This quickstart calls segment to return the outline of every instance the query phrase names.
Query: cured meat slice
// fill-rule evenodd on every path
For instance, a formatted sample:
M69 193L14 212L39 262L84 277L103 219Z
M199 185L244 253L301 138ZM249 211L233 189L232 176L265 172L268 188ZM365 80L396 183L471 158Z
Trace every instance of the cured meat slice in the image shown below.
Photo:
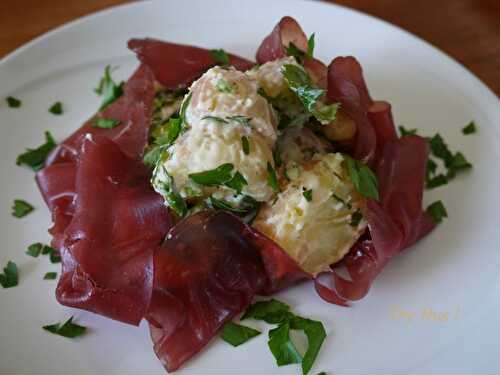
M128 47L137 54L140 61L151 69L157 81L168 89L177 89L186 87L203 74L208 69L217 64L209 50L198 47L167 42L149 38L144 39L131 39L128 43ZM254 63L243 58L229 53L229 63L239 70L246 71L252 67Z

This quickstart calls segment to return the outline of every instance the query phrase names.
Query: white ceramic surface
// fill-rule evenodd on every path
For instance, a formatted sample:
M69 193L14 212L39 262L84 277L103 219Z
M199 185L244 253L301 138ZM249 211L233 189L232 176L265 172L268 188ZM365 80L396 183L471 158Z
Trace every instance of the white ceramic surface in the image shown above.
M463 150L475 168L445 187L426 193L426 203L441 198L448 208L449 218L428 237L393 261L384 271L367 297L349 310L322 302L308 282L276 296L291 304L296 312L325 322L328 337L311 374L323 371L334 375L388 374L500 374L500 368L500 302L500 177L497 164L500 159L500 106L498 98L468 71L436 49L413 36L384 22L344 8L319 2L279 1L170 0L136 3L104 11L71 23L29 43L0 61L0 169L1 173L0 210L0 266L13 259L20 267L20 286L10 289L0 289L0 375L164 374L164 370L154 355L146 326L134 328L85 312L59 306L54 297L55 281L42 281L45 272L59 269L44 259L34 259L24 254L26 246L33 242L49 240L50 216L36 188L31 171L15 166L15 157L26 147L41 144L44 129L48 129L60 140L75 129L97 109L99 101L93 90L106 64L119 65L116 76L125 79L138 63L126 46L128 38L147 36L213 48L222 48L252 58L259 43L283 15L295 16L308 34L316 31L317 55L327 62L334 56L352 54L362 62L373 98L390 100L398 124L419 128L423 134L442 133L452 148ZM178 374L301 374L298 366L276 367L263 335L237 349L217 339L183 368ZM90 329L89 335L73 341L45 333L40 326L62 320L72 314ZM10 208L14 198L25 199L36 206L36 211L23 219L12 218ZM479 134L464 137L459 129L473 118L479 126ZM55 100L63 100L66 113L56 117L46 111ZM24 105L19 109L8 109L3 98L9 95L21 98Z

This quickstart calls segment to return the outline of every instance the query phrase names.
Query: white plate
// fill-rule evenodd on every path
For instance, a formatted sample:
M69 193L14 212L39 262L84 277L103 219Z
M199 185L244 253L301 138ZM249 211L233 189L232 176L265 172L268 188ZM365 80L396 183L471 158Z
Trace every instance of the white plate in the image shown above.
M222 48L251 58L262 39L282 16L288 14L298 19L307 33L316 32L317 55L328 62L333 56L353 54L362 62L371 92L375 98L392 102L397 123L421 129L423 134L442 133L452 148L462 150L475 166L472 172L459 177L449 185L426 194L426 202L442 199L448 208L449 218L428 237L393 261L379 278L368 296L348 310L322 302L308 283L282 293L277 297L290 303L296 312L325 322L329 335L311 374L323 371L338 375L363 374L471 374L498 374L500 367L498 340L500 328L500 201L498 197L500 178L496 164L500 158L499 99L468 71L436 49L405 32L381 21L347 9L318 2L278 1L173 0L136 3L108 10L74 22L33 41L4 59L0 65L0 158L1 178L0 209L1 267L13 259L20 267L20 286L0 291L0 375L62 374L163 374L163 369L153 353L146 326L137 329L85 312L59 306L54 297L55 281L41 281L44 273L58 268L45 260L30 258L23 253L31 242L49 240L50 216L34 184L32 171L14 166L15 157L26 147L41 144L43 130L49 129L59 140L68 135L96 110L99 102L93 90L106 64L119 65L118 78L126 78L138 63L126 46L128 38L148 36L213 48ZM205 350L182 369L178 374L300 374L299 366L276 367L266 344L265 334L241 347L233 348L220 340L214 340ZM87 336L73 341L45 333L40 326L59 321L73 314L91 330ZM26 218L16 219L9 214L14 197L33 202L37 210ZM464 137L460 129L473 118L480 129L478 134ZM55 100L63 100L65 115L56 117L46 111ZM8 108L3 100L8 94L21 98L24 106L16 110Z

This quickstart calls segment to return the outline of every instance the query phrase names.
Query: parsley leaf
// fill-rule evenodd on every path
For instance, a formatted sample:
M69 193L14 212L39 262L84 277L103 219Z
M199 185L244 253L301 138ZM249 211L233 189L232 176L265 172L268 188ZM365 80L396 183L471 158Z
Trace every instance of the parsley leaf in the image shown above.
M119 84L115 83L111 76L111 68L108 64L104 69L104 74L99 83L98 87L94 90L98 95L103 96L102 102L99 111L101 111L117 99L123 94L123 87L124 83L122 82Z
M43 246L45 246L41 243L35 243L30 245L29 245L27 249L26 254L29 255L33 257L38 257L42 251Z
M208 198L208 206L214 209L227 211L241 217L242 221L246 223L251 223L257 214L261 204L249 196L245 195L241 202L240 207L235 207L230 203L224 200L211 197Z
M224 184L230 181L232 177L231 173L234 167L232 163L225 163L214 169L196 173L192 173L187 176L200 185L211 186L216 186Z
M308 341L308 347L302 361L302 366L303 374L307 374L310 370L326 337L326 333L322 323L321 322L296 316L291 320L291 328L296 329L303 330L307 337Z
M282 302L275 299L264 301L259 301L253 304L247 309L243 315L240 320L243 320L251 318L258 320L262 320L268 322L266 323L274 324L278 323L282 321L285 315L289 313L290 307L286 304Z
M349 175L356 189L359 193L365 197L370 198L375 200L379 200L378 183L377 178L371 169L367 166L361 162L346 155L345 154L345 158Z
M335 120L337 111L339 107L338 103L327 105L319 102L319 98L325 95L325 90L313 86L310 77L304 69L298 66L291 64L285 64L282 68L282 73L291 91L295 93L306 109L310 113L322 124L327 124Z
M173 177L167 172L166 168L162 165L157 165L153 173L153 180L155 184L155 188L164 198L170 208L181 218L185 216L187 212L187 207L185 202L179 193L175 189ZM164 182L158 183L163 180ZM157 175L161 174L161 176Z
M465 135L469 135L477 132L477 128L474 121L472 121L462 129L462 133Z
M241 138L242 148L245 155L248 155L250 152L250 146L248 138L246 136L242 136Z
M248 184L247 180L244 177L238 170L234 175L229 181L225 183L226 186L231 188L235 190L239 195L241 192L242 188Z
M33 206L27 202L23 200L15 199L12 208L12 214L14 217L21 218L25 216L34 210Z
M214 116L210 116L208 115L201 118L203 120L211 120L215 121L219 123L227 124L230 123L226 120L220 117Z
M267 166L267 170L268 174L267 181L268 185L276 192L280 191L279 190L279 189L276 172L275 171L271 164L268 161Z
M221 338L233 346L236 347L246 342L252 338L260 334L261 332L252 328L241 325L232 322L228 322L223 328L221 334Z
M472 164L466 160L465 156L460 152L456 152L453 156L448 166L448 167L451 171L456 172L460 170L472 168Z
M250 126L250 124L251 118L245 116L237 115L235 116L229 116L225 118L228 120L234 121L244 126Z
M86 332L86 327L78 325L73 322L73 317L70 317L67 321L62 324L58 323L50 325L43 326L42 328L47 331L52 333L58 335L68 338L74 338L82 335Z
M63 111L62 103L59 101L55 103L49 108L49 112L55 115L60 115L64 112Z
M6 101L8 105L8 107L13 108L19 108L22 104L21 100L18 99L14 97L10 96L9 95L6 99Z
M45 274L43 279L46 280L55 280L57 277L57 272L49 272Z
M363 217L360 211L358 210L359 211L355 211L351 216L351 220L350 225L354 227L357 227L361 221Z
M269 331L269 338L268 345L270 349L276 360L277 366L282 366L294 363L302 363L302 357L291 340L289 335L290 331L290 324L287 322L281 324L276 328Z
M168 122L168 128L165 135L158 137L155 141L156 144L164 147L165 148L171 145L176 141L180 134L182 130L182 120L179 118L170 118Z
M112 129L122 123L119 120L110 118L101 118L99 117L95 119L95 120L92 124L93 127L96 127L104 129Z
M229 55L222 49L212 49L211 51L210 49L210 54L215 63L219 65L229 65L230 63Z
M436 223L441 223L442 219L448 217L448 215L445 207L442 201L436 201L428 206L426 210L427 213L430 214Z
M10 288L18 285L18 270L17 266L14 262L10 261L9 261L5 267L4 266L3 272L0 276L0 285L4 288Z
M426 182L426 188L429 189L435 188L446 184L448 183L448 179L446 175L442 174L439 174L433 177L429 177Z
M192 94L193 93L189 92L184 99L181 105L179 112L179 116L182 121L182 128L185 128L187 124L186 118L185 114L186 115L187 108L191 102Z
M403 126L401 125L397 128L399 128L399 130L401 137L413 135L416 135L417 133L417 129L407 129Z
M288 56L294 57L297 61L301 62L306 54L305 52L300 49L292 42L290 42L288 46L288 47L285 48L285 51Z
M25 165L31 168L32 170L37 171L43 168L46 159L50 152L56 147L56 143L49 131L45 131L45 143L35 149L28 148L25 152L19 155L16 160L16 165Z
M304 190L303 193L304 198L309 202L312 200L312 193L313 193L312 189L308 189L310 190Z
M314 33L310 35L310 36L307 43L308 47L307 51L307 55L309 58L313 58L314 51L315 47L315 35Z

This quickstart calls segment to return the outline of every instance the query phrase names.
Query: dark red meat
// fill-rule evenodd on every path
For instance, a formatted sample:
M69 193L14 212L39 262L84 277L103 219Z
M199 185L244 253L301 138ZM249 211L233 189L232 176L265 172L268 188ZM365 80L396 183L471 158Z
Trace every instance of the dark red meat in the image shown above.
M199 77L208 69L216 64L209 50L197 47L166 42L154 39L147 38L145 39L131 39L128 43L128 47L137 54L140 61L151 69L157 81L167 88L172 89L176 89L188 86L192 82ZM239 70L244 71L250 69L254 63L235 55L229 54L230 64Z
M169 372L173 371L204 347L223 325L247 307L255 294L275 290L304 277L304 273L293 263L283 251L266 238L255 232L234 216L223 212L203 211L185 219L171 229L164 244L156 250L155 261L154 291L151 305L147 316L156 353Z
M138 324L144 315L149 304L152 290L153 266L153 249L160 244L171 225L170 215L164 205L162 197L154 192L149 183L150 172L141 162L131 159L113 142L105 137L87 136L83 142L76 171L75 190L76 194L73 217L62 237L60 251L62 259L63 271L57 287L56 295L59 302L65 305L85 309L127 323Z

